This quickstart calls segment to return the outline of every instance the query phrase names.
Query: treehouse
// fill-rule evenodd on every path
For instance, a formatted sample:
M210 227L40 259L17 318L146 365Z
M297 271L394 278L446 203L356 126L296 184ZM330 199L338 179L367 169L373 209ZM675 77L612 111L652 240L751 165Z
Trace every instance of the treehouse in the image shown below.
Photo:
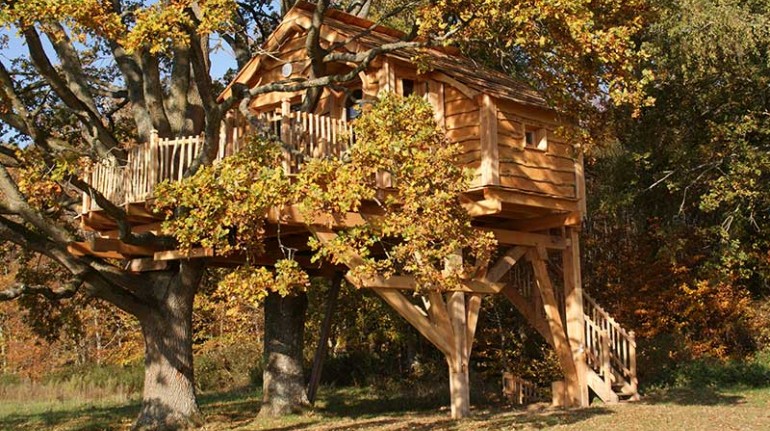
M437 122L450 140L463 146L460 163L475 172L471 186L460 198L476 229L492 232L500 244L497 255L463 286L448 292L427 292L417 304L407 292L415 290L415 280L407 274L357 283L377 293L446 356L449 365L452 416L461 417L469 414L469 363L481 302L486 295L503 294L526 319L555 349L565 377L552 385L555 404L585 407L591 393L607 402L638 398L634 334L626 331L581 289L579 231L585 208L585 187L581 153L558 132L564 122L535 91L506 75L487 68L449 48L402 49L380 55L346 82L324 88L312 113L300 111L306 91L261 93L252 98L247 108L268 124L286 147L283 165L288 174L296 173L309 157L341 157L356 141L350 125L359 113L357 107L384 92L422 96L432 104ZM115 167L97 163L87 180L109 200L123 205L136 232L159 231L161 219L152 212L152 190L161 180L179 181L203 148L204 137L159 137L155 133L148 142L129 148L127 165ZM315 5L299 2L265 43L263 53L251 59L219 97L222 101L239 88L248 88L310 76L306 39ZM155 250L122 243L118 238L118 226L91 196L83 195L82 227L95 232L92 241L71 244L70 252L125 260L127 267L141 272L162 269L170 260L204 258L212 265L234 265L233 257L218 256L215 249ZM327 10L320 33L321 44L332 53L354 54L401 40L402 33L335 10ZM266 216L272 231L283 232L282 242L298 249L297 260L302 264L308 236L329 242L339 229L365 222L367 204L359 212L330 220L305 220L293 207L277 209ZM234 154L246 145L247 122L236 109L222 122L217 159ZM385 191L398 188L398 179L383 171L377 177L376 186ZM340 56L340 61L328 65L329 72L344 73L356 70ZM343 268L329 268L340 272L356 266L355 257ZM264 264L275 262L268 252Z

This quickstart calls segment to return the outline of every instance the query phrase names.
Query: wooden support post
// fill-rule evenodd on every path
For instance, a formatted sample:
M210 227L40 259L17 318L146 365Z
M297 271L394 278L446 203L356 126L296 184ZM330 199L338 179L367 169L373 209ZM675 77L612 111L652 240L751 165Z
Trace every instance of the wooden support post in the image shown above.
M444 84L440 82L432 80L428 80L428 99L434 110L436 121L440 128L445 129L445 112L444 89Z
M589 406L588 382L587 377L588 367L586 362L585 345L585 329L583 295L581 282L580 261L579 240L578 231L573 228L566 228L565 235L569 240L567 248L562 252L564 292L565 298L565 312L567 324L567 332L576 369L579 387L579 406Z
M500 185L499 166L499 152L497 142L497 107L493 98L487 94L481 94L480 110L481 166L480 168L482 185Z
M476 331L482 299L482 295L478 294L470 294L468 296L466 308L467 314L467 333L466 350L465 355L469 360L472 349Z
M291 103L287 98L281 101L281 141L285 144L293 148L291 140L291 123L290 119ZM291 174L292 164L292 155L284 147L283 151L283 166L284 170L287 175Z
M462 291L449 294L448 308L453 334L453 350L451 355L447 355L447 360L449 364L451 409L451 418L456 419L467 417L470 412L470 389L467 351L468 353L467 322L465 295Z
M587 212L586 189L584 167L584 155L581 151L574 163L575 171L576 197L578 200L578 204L581 220L585 217Z
M557 304L555 293L546 267L547 251L543 246L530 250L529 257L533 267L537 286L540 294L553 341L552 345L555 350L564 374L567 394L566 406L580 406L580 390L576 367L569 341L563 324L563 320Z
M446 304L441 292L436 291L428 293L424 299L427 311L410 302L400 291L381 287L369 287L382 298L400 315L404 318L445 355L448 365L450 377L450 398L452 418L459 419L469 415L470 409L469 359L476 328L481 301L479 294L473 294L466 303L466 294L462 292L449 292ZM326 228L314 227L310 229L319 241L326 243L334 239L336 233ZM359 255L351 253L346 259L346 265L351 268L359 266L363 261ZM461 254L457 253L447 258L447 270L454 265L461 264ZM359 287L367 284L347 274L346 279Z

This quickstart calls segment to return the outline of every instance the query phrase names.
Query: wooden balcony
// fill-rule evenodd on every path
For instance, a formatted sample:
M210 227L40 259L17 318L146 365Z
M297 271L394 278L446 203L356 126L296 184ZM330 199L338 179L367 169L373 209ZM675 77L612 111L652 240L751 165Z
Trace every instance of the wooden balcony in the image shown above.
M149 142L131 147L127 152L127 163L122 166L114 166L107 163L96 163L87 178L90 184L111 201L119 205L143 204L152 197L155 186L164 181L180 181L202 149L205 140L203 135L178 138L160 138L154 131ZM345 121L325 116L300 112L291 112L284 116L278 110L261 116L268 126L284 142L284 168L289 175L296 173L306 158L340 157L346 153L353 141L352 127ZM218 161L241 150L245 144L244 138L247 127L233 118L229 118L223 123L217 157ZM87 214L100 209L88 194L84 194L82 213Z

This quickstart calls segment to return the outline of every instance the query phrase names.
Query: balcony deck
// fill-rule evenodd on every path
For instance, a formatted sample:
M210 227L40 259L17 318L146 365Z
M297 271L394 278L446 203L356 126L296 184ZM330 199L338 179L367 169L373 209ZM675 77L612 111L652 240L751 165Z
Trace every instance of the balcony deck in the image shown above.
M147 225L156 226L162 220L152 212L152 197L155 186L164 181L180 181L203 147L204 136L192 136L174 139L160 138L154 132L149 142L130 148L127 153L127 163L123 166L113 166L103 163L95 164L87 179L91 185L111 201L126 208L131 223L139 227ZM474 185L461 197L463 204L480 227L501 228L529 231L580 224L580 198L570 199L497 185ZM286 145L284 152L284 168L289 175L297 173L307 158L342 157L354 142L353 129L348 122L327 116L300 112L289 112L284 116L278 110L262 115L272 129ZM223 122L217 160L238 152L245 144L246 127L234 116ZM83 194L82 224L87 229L103 233L116 229L116 223L107 216L88 194ZM393 185L387 175L381 175L377 186L385 191ZM582 179L581 165L575 164L575 176ZM281 217L280 223L294 224L291 218Z

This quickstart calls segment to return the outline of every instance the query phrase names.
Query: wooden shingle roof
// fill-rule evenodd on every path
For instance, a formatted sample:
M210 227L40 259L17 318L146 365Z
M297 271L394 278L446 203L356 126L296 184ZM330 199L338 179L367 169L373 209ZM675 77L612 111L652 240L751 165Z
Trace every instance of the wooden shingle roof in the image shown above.
M427 61L431 68L450 76L468 87L491 96L524 104L547 108L548 106L543 97L527 85L505 74L487 67L461 54L455 48L404 49L385 54L385 56L411 63L416 56L421 56L421 60ZM375 26L368 34L362 36L356 40L363 49L398 41L405 37L405 33L375 23L335 9L329 9L326 13L322 29L322 35L332 32L343 37L350 37ZM309 25L309 19L316 5L300 0L287 14L284 20L262 46L266 51L275 50L287 33L306 30ZM257 56L241 70L233 81L220 96L220 100L229 93L229 90L234 83L245 83L254 82L255 76L258 72L261 59Z

